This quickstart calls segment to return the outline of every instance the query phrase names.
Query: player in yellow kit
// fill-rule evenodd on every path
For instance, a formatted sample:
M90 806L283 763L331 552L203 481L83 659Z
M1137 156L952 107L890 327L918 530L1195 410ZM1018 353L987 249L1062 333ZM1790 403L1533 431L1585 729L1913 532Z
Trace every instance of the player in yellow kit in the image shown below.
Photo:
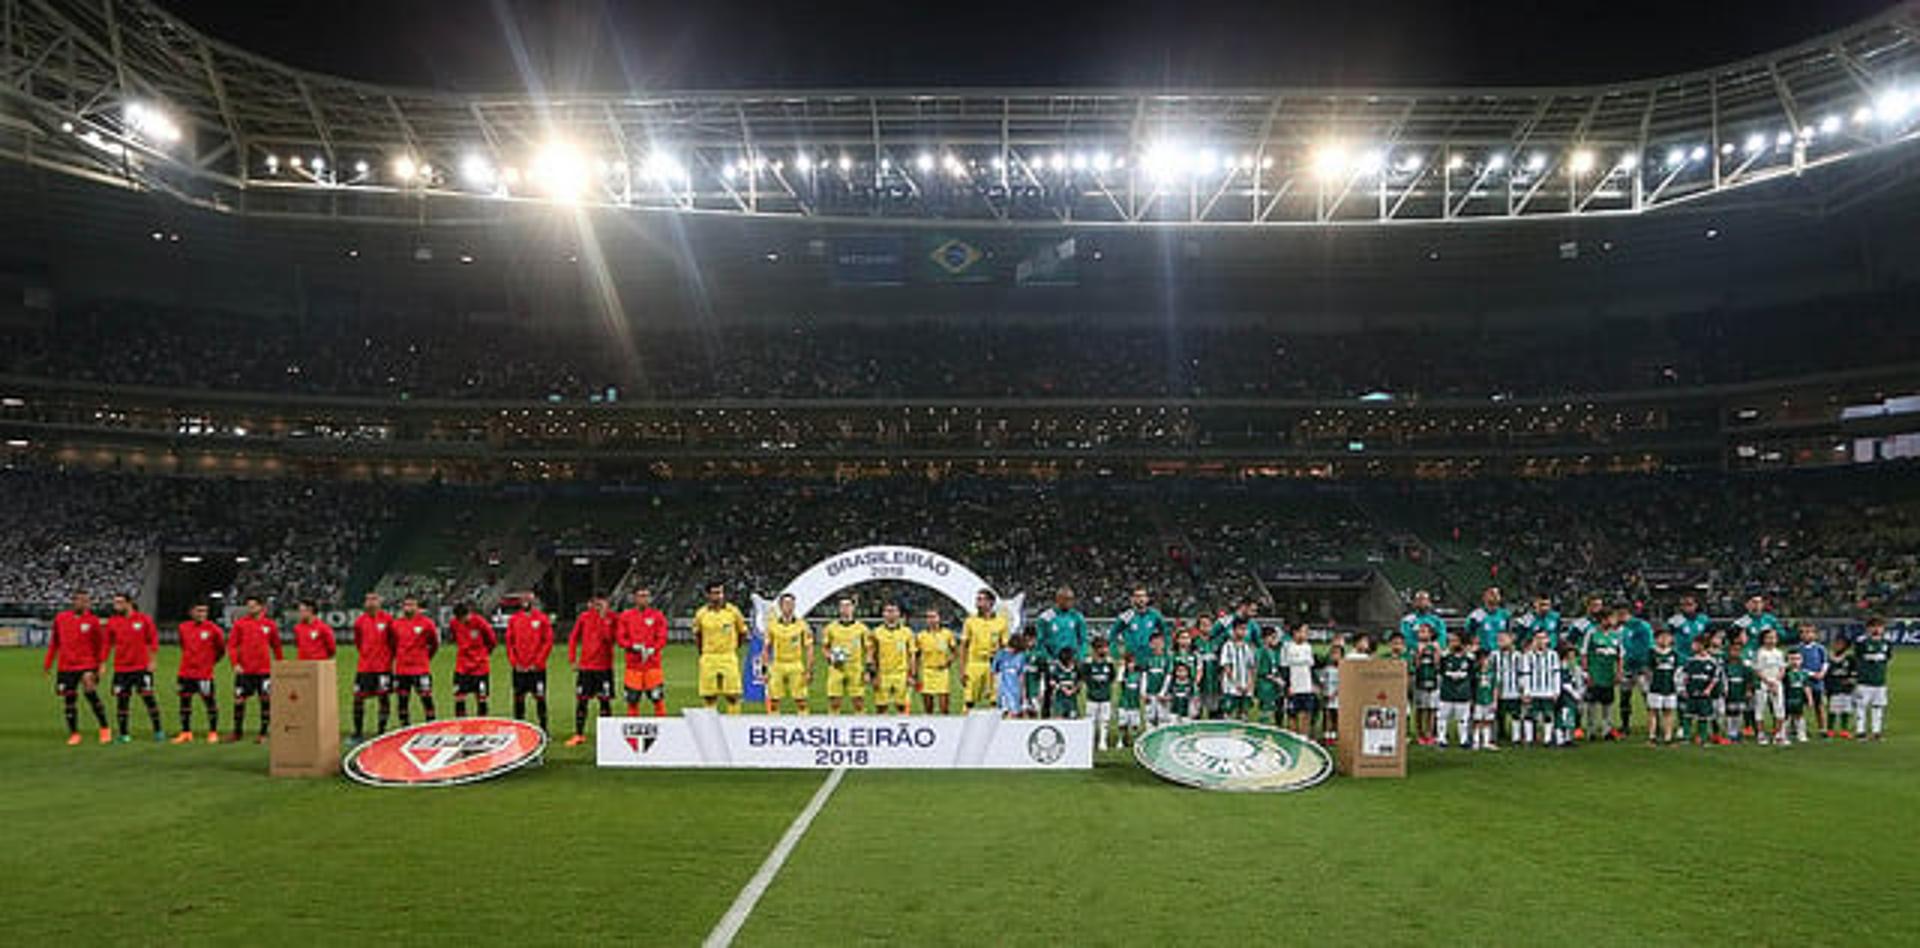
M866 625L854 619L854 600L847 596L837 600L838 618L824 626L820 638L827 657L826 688L830 713L840 713L843 698L851 698L854 713L863 713L866 690L866 672L870 631Z
M995 594L983 588L976 594L976 614L966 617L962 628L961 645L966 657L964 676L964 706L969 712L977 706L992 708L996 700L992 668L993 657L1007 640L1008 624L1006 617L998 614Z
M953 632L942 625L940 612L937 608L927 610L924 628L915 636L916 671L914 676L925 712L932 714L937 700L939 714L950 714L951 668L957 640Z
M909 675L913 665L915 644L913 630L903 622L902 611L898 605L890 602L883 609L881 626L872 631L872 647L875 669L875 713L884 713L890 708L903 715L910 713L909 694Z
M771 658L766 689L766 707L769 714L779 714L782 698L791 698L797 706L799 715L808 714L808 698L813 660L813 637L808 622L794 614L795 598L791 593L783 593L778 600L778 614L768 620L766 632L768 650Z
M725 699L728 713L739 713L742 684L739 648L749 631L745 616L726 600L724 584L714 581L706 586L706 603L694 614L693 627L698 655L699 693L708 709L714 707L718 699Z

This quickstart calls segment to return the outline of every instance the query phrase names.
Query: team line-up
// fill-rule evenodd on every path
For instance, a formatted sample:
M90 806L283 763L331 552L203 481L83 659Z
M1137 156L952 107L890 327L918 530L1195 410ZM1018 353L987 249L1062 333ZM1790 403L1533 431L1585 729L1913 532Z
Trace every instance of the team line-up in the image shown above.
M1589 597L1583 615L1565 621L1544 597L1516 616L1491 587L1454 636L1422 590L1396 632L1335 636L1321 652L1308 625L1262 628L1250 599L1206 623L1180 628L1154 608L1144 586L1104 635L1092 634L1070 588L1064 588L1016 635L992 592L982 589L956 635L931 608L916 629L891 601L874 627L857 620L852 597L837 600L837 617L815 631L784 594L765 623L763 652L752 673L764 680L768 713L807 712L815 671L824 666L828 711L864 713L870 691L875 712L909 714L917 693L922 713L950 714L955 670L960 672L963 711L993 707L1013 717L1089 717L1100 749L1128 744L1144 728L1202 718L1266 720L1330 742L1336 737L1341 661L1383 658L1408 666L1414 740L1423 745L1495 750L1500 741L1566 747L1581 739L1620 740L1632 732L1633 696L1642 698L1649 743L1805 742L1809 716L1823 737L1883 736L1892 645L1882 620L1870 619L1859 639L1825 643L1807 622L1792 637L1757 595L1734 620L1716 624L1686 595L1659 629L1632 608ZM82 590L55 619L45 660L62 701L69 744L80 744L77 704L84 696L105 743L116 739L97 691L99 670L111 660L118 740L128 742L131 697L141 697L156 741L167 741L153 687L158 626L121 594L103 620ZM611 716L616 654L626 655L622 689L628 715L666 713L663 655L669 623L642 587L621 612L600 594L572 621L566 652L575 674L575 729L568 746L585 743L590 708ZM259 702L259 742L271 724L271 662L285 656L279 626L255 596L229 630L210 620L206 605L194 605L179 627L179 726L171 742L191 743L194 700L204 708L209 743L222 740L212 674L223 657L234 670L232 742L244 737L247 705ZM395 712L404 727L416 696L426 721L436 719L431 661L443 642L438 624L409 596L395 616L370 592L352 626L356 659L352 738L364 739L368 703L383 733ZM525 720L529 698L542 728L548 727L547 666L556 641L553 624L532 594L522 594L502 633L470 603L457 607L445 636L455 651L454 712L488 714L493 652L503 647L511 672L514 716ZM705 705L738 712L743 690L741 650L752 632L744 615L714 582L693 617L699 694ZM339 649L335 633L311 601L301 602L291 636L299 659L331 660Z

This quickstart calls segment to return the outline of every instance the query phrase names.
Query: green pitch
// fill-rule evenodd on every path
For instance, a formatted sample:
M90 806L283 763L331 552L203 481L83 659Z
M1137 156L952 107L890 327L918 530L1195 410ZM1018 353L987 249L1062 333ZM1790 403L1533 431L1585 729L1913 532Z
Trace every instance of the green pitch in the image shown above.
M1335 781L1299 795L1214 795L1163 784L1115 752L1086 774L850 772L742 929L740 944L1242 943L1300 936L1337 943L1920 943L1920 661L1905 651L1897 661L1886 743L1653 750L1639 743L1491 755L1416 750L1407 781ZM262 746L153 746L136 701L133 746L102 746L89 742L69 749L38 651L0 650L0 866L9 942L339 942L373 940L558 943L599 939L683 946L702 940L823 780L824 773L596 771L589 747L551 749L546 766L470 787L424 791L370 790L341 781L268 780ZM572 733L570 674L553 672L555 738ZM676 645L668 657L675 706L689 700L690 649ZM440 711L450 713L450 664L438 673ZM172 649L160 661L162 692L172 684ZM164 723L174 727L176 700L163 692Z

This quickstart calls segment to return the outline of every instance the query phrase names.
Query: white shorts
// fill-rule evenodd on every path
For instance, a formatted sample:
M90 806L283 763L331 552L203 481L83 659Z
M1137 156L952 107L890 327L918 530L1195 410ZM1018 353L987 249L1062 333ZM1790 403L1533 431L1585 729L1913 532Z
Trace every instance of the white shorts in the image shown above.
M1149 700L1145 710L1147 727L1156 727L1167 723L1174 718L1165 700Z
M1425 710L1432 710L1441 707L1437 689L1416 689L1413 693L1413 704L1416 709Z
M1646 707L1652 711L1670 711L1677 710L1677 695L1669 694L1665 695L1654 693L1649 693L1646 698Z
M1119 726L1123 728L1138 728L1141 723L1141 711L1137 708L1120 708L1117 713L1117 721Z
M1489 723L1494 721L1496 716L1496 705L1490 704L1483 705L1475 704L1471 709L1472 720L1477 723Z
M1855 705L1855 696L1852 692L1830 695L1830 710L1836 714L1847 714L1853 712Z
M1888 692L1886 686L1856 685L1854 700L1855 708L1862 710L1870 707L1883 708L1888 705Z
M1442 702L1438 709L1438 719L1442 727L1451 722L1460 722L1464 724L1469 720L1470 703L1466 702Z

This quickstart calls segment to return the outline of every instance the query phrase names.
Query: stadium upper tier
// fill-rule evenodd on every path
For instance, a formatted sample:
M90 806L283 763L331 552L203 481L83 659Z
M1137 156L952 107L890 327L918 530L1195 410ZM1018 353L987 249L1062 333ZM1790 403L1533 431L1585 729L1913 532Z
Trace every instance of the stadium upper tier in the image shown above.
M479 95L384 87L293 69L208 38L146 0L0 0L0 152L19 161L246 214L424 222L488 219L519 203L594 205L670 212L990 226L1133 225L1268 226L1634 214L1835 165L1848 170L1807 179L1842 193L1883 172L1886 153L1914 137L1920 117L1920 26L1914 3L1788 49L1685 74L1578 87L1389 89L1069 89L773 90L701 93L635 89L536 96L522 92Z

